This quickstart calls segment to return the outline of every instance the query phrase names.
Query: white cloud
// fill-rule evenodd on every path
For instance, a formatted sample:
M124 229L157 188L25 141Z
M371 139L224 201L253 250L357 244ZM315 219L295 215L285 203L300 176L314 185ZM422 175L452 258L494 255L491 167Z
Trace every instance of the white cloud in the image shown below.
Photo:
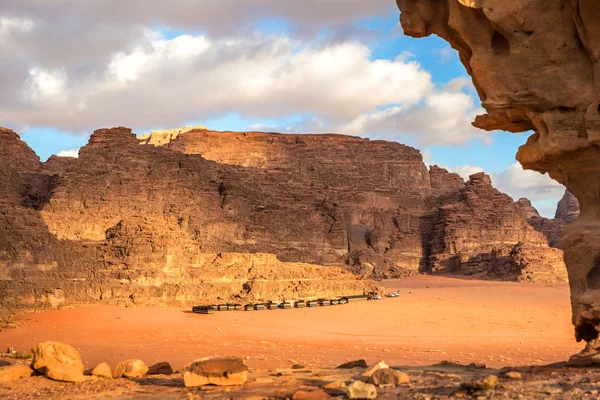
M476 105L476 98L471 89L471 81L465 78L459 78L453 80L443 87L427 92L421 103L398 106L393 106L374 112L364 114L359 116L345 126L341 127L341 131L353 134L369 134L374 137L402 141L407 137L414 139L420 146L437 145L459 145L474 139L489 144L492 140L493 135L473 127L471 123L477 115L482 113L483 109Z
M70 150L65 150L61 151L56 154L59 157L71 157L78 158L78 155L79 149L72 149Z
M445 168L449 170L449 171L457 174L466 181L468 181L470 176L477 173L484 172L484 169L478 166L466 165L462 165L464 166L459 166L451 168Z
M446 47L433 49L432 51L435 56L437 57L440 64L445 64L452 60L453 57L457 56L457 52L449 46Z
M116 124L143 130L148 128L182 126L190 120L200 121L232 112L255 118L280 118L300 113L313 114L325 122L325 128L339 127L357 115L373 113L390 104L399 104L403 107L413 107L426 97L432 101L442 92L434 92L430 76L418 63L401 60L371 60L369 48L357 42L346 42L322 46L310 46L283 36L254 35L237 39L212 40L205 36L182 35L169 40L156 32L146 32L131 51L114 53L100 72L81 76L67 74L63 69L49 70L39 66L33 69L28 83L27 102L13 104L0 110L0 120L18 124L55 127L59 129L81 131Z
M492 175L492 180L498 189L509 194L515 199L526 197L533 201L540 201L546 199L553 198L560 199L563 195L565 190L564 186L550 178L547 174L541 174L535 171L528 170L524 170L519 163L514 163L506 170L500 173Z

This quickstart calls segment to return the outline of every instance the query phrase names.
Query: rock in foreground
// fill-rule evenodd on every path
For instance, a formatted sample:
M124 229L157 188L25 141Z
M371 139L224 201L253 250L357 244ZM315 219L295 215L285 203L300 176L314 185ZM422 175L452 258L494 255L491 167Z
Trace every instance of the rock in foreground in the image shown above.
M33 370L29 367L21 365L10 365L6 366L0 367L0 382L9 382L28 377L33 374Z
M32 351L33 355L32 357L31 368L42 374L47 374L51 369L60 368L62 371L69 370L74 374L83 375L84 367L79 352L70 345L53 341L48 341L40 343L34 347Z
M225 386L237 386L244 385L248 378L248 368L241 359L233 357L224 357L193 362L184 375L184 382L186 387L196 387L208 385Z

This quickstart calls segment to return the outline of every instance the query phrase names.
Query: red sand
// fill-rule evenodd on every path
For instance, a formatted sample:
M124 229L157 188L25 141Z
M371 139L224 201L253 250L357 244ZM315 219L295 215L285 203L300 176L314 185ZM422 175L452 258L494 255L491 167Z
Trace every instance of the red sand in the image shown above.
M437 277L420 276L384 284L391 289L401 289L400 298L320 308L245 312L219 312L212 315L197 315L181 309L169 308L122 308L107 306L93 306L69 310L53 311L19 317L22 324L18 328L0 332L0 350L10 346L24 351L42 340L57 340L71 344L80 350L85 363L90 366L106 360L112 365L126 358L141 358L148 364L168 360L177 369L196 358L223 355L242 356L251 367L262 368L288 367L294 362L308 366L331 367L349 360L365 357L369 363L383 359L391 365L427 365L445 360L464 363L477 362L493 367L509 365L537 365L566 360L570 355L579 351L584 346L575 342L571 324L568 286L479 281Z

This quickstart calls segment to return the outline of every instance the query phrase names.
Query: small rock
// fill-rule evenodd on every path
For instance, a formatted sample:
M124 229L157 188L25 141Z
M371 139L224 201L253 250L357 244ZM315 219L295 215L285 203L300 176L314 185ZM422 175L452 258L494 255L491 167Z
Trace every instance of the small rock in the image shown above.
M362 368L367 368L368 366L365 360L364 359L360 359L360 360L351 361L343 364L337 367L339 369L343 369Z
M369 382L377 386L392 386L394 387L403 384L409 383L410 379L408 375L404 372L386 368L378 370L373 374L369 380Z
M377 390L375 386L371 384L367 384L361 381L356 381L348 386L348 395L350 399L375 399L377 396Z
M233 357L223 357L194 362L189 366L189 370L184 373L184 383L186 387L195 387L208 385L227 386L241 386L247 381L248 375L248 369L242 359Z
M113 375L110 366L106 363L101 363L91 370L89 375L95 376L101 378L105 378L109 379L113 378Z
M510 371L505 374L505 376L506 378L511 379L518 380L522 379L522 377L520 373L516 371Z
M292 398L292 400L326 400L331 399L331 396L324 391L322 390L308 391L304 391L300 390L300 391L295 392Z
M31 368L43 374L47 374L48 370L57 367L69 367L73 372L78 371L80 375L83 375L84 367L79 352L71 346L63 343L51 341L41 342L32 349L32 357Z
M474 392L482 390L494 390L498 383L498 377L494 375L490 375L475 381L468 383L462 383L461 386L464 390L465 389L470 392Z
M29 377L33 374L33 370L30 367L21 365L10 365L6 366L0 367L0 382L8 382L17 380L23 378Z
M294 364L291 368L292 370L305 369L305 366L298 364Z
M54 366L48 370L46 374L48 378L56 381L69 382L80 383L86 381L86 376L76 367L71 366L67 365L61 366Z
M325 389L346 389L347 387L344 381L336 381L327 384L322 387Z
M492 390L495 389L498 383L498 377L494 375L489 375L476 381L476 385L477 385L482 389Z
M113 374L113 378L119 378L123 377L130 378L137 378L142 377L148 372L148 368L146 364L142 360L136 359L131 359L124 361L120 362L115 369Z
M389 368L389 366L383 361L381 361L371 366L364 372L362 376L370 378L376 371Z
M168 362L160 362L149 367L148 370L147 375L169 375L173 374L173 370L171 366Z

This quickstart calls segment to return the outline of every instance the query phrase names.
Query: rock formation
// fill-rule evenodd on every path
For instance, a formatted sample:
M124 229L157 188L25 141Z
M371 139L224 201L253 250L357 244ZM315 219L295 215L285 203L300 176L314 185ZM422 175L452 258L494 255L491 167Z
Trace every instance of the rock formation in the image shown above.
M546 173L566 186L581 204L581 216L566 228L561 240L569 275L576 338L588 341L597 338L600 325L600 193L598 186L600 171L600 69L600 5L594 0L534 0L525 2L482 0L398 0L402 26L407 36L420 37L436 34L449 42L459 53L461 61L471 76L487 114L477 117L473 125L488 130L501 129L513 132L535 131L526 144L519 149L517 158L524 168Z
M515 203L518 205L531 226L533 226L535 230L542 233L546 236L548 243L551 247L560 249L560 237L566 226L567 222L559 218L550 219L541 217L536 209L532 206L530 201L525 198L521 198Z
M575 221L580 213L579 203L577 199L573 194L566 190L563 198L559 201L555 215L555 219L564 221L567 225L568 224Z
M214 132L203 129L177 130L175 135L151 135L141 141L127 128L98 129L79 153L79 158L50 158L45 164L10 130L0 130L1 171L0 214L0 304L6 309L58 307L89 303L190 305L197 301L281 299L334 296L377 290L376 286L358 276L377 278L400 277L420 272L437 272L476 275L495 279L565 281L560 250L550 249L545 236L532 228L518 206L491 186L489 177L477 173L467 184L457 175L435 166L428 171L418 150L400 144L339 135L287 135L252 132Z

